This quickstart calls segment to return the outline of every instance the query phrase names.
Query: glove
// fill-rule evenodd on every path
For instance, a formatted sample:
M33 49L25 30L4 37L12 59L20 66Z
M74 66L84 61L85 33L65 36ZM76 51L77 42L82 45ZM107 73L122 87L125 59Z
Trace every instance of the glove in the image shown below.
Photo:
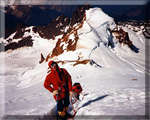
M72 96L73 94L72 90L71 92L70 90L69 95Z
M54 95L52 96L58 95L58 90L54 90L52 94Z

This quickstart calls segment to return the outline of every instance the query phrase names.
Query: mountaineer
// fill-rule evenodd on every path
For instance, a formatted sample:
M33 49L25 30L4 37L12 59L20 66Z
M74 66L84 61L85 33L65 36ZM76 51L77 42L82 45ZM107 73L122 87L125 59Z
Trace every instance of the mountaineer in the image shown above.
M44 83L44 87L52 93L57 103L57 114L58 116L63 118L66 114L68 109L68 107L70 103L70 99L72 95L72 80L70 75L67 71L66 69L62 68L60 68L56 62L52 61L51 60L48 64L48 65L51 70L49 74L47 75Z

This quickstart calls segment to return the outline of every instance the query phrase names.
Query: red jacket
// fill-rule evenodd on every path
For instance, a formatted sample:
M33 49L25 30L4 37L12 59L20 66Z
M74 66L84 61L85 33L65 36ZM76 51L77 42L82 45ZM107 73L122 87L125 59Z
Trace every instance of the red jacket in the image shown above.
M60 69L59 67L60 73L61 71L62 79L61 81L58 73L56 70L51 70L51 72L47 75L44 83L44 87L50 91L51 92L55 91L53 90L58 90L59 93L57 99L56 96L54 96L55 100L59 100L64 98L65 96L66 89L64 87L67 83L68 87L68 92L71 91L72 91L72 82L70 74L63 68Z

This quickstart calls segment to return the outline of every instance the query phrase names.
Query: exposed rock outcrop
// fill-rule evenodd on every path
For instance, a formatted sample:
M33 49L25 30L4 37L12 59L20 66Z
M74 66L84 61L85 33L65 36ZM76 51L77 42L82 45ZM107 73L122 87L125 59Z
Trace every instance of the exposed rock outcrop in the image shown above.
M75 23L77 24L73 26L72 24L65 34L63 34L62 38L58 40L58 42L56 44L55 48L54 48L50 57L53 58L51 57L57 56L61 54L66 50L67 51L72 51L76 50L76 47L78 39L79 39L78 32L79 29L82 28L83 24L86 19L85 10L87 9L83 9L81 6L80 11L81 9L81 14L82 18L81 16L80 18L76 20L76 23L74 20L76 17L73 17L74 19L72 19L73 23ZM72 39L68 38L72 35L74 35L74 39ZM78 11L77 14L78 16L79 12L78 9L77 11ZM64 47L64 43L65 45L67 47Z
M119 42L121 44L129 45L127 46L133 51L138 53L139 51L139 49L135 47L129 37L128 32L125 32L121 27L118 31L118 27L116 30L113 30L111 31L116 38Z
M42 53L41 54L41 60L39 61L40 65L45 59Z
M10 50L8 49L12 49L12 50L26 46L28 46L28 47L33 45L33 41L31 36L26 37L22 38L23 39L18 42L13 42L5 46L5 51Z
M73 63L73 67L74 66L81 64L85 64L90 63L91 60L89 59L85 59L83 60L67 60L59 61L55 61L55 62L63 64L69 63Z
M33 27L33 31L36 33L39 33L40 37L47 39L55 39L55 36L57 36L61 34L64 34L65 28L68 24L69 26L70 20L68 17L63 16L59 16L46 26Z

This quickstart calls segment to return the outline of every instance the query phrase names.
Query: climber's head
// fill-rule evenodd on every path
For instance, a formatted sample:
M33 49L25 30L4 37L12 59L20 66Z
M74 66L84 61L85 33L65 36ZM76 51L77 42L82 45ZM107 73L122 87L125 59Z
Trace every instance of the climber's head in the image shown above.
M51 60L48 64L49 68L55 70L60 67L58 65L56 62L52 61Z

